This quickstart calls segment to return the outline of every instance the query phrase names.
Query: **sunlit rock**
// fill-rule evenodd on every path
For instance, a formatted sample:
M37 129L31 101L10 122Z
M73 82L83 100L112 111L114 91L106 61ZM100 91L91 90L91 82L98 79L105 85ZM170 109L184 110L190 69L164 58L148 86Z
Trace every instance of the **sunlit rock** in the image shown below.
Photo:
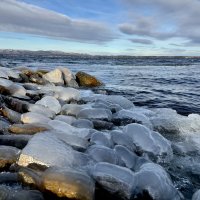
M46 117L42 114L31 112L27 112L29 113L25 113L21 115L21 120L24 124L35 123L41 123L46 124L51 120L47 117Z
M43 78L48 81L57 85L64 85L63 75L62 74L61 70L57 69L54 70L49 72L43 75Z

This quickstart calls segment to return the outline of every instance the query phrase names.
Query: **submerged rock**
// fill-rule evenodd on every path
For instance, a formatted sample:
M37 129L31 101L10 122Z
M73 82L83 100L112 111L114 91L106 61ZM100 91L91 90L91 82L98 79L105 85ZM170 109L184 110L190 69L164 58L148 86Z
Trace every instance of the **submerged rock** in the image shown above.
M102 85L102 82L101 82L95 77L84 72L78 72L76 75L76 77L77 81L80 86L89 87L97 87Z
M65 168L64 169L60 168L58 169L54 168L50 168L44 172L42 184L44 189L50 191L55 194L59 197L66 197L70 199L79 200L93 200L95 185L92 179L85 173L81 171L77 171L73 169L69 169Z

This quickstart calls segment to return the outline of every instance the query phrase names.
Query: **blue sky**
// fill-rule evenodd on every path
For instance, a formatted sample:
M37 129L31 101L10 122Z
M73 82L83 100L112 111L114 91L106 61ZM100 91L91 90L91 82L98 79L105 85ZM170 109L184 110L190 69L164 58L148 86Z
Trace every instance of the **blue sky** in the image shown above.
M178 55L200 55L200 21L198 20L200 16L200 1L196 0L102 0L0 0L0 49L51 50L70 52L109 55Z

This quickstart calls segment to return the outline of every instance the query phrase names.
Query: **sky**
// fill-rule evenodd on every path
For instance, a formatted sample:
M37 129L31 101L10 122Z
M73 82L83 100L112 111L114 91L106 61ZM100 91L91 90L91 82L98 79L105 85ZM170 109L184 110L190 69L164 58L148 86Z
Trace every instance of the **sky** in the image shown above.
M44 50L49 50L79 53L86 53L94 55L131 55L136 56L169 55L200 56L200 0L0 0L0 49Z

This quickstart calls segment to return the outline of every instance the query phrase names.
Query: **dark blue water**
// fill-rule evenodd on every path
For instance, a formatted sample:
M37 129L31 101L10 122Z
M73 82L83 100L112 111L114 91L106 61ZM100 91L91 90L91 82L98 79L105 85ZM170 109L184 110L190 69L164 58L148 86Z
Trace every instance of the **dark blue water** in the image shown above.
M28 55L24 56L0 56L0 62L12 67L19 66L27 66L33 68L53 69L57 66L66 66L71 69L74 73L78 71L84 71L94 75L105 83L105 87L103 88L112 94L121 94L127 97L137 105L151 107L164 107L176 109L180 114L187 115L190 113L200 113L200 58L188 57L116 57L86 56L62 56L52 57Z

